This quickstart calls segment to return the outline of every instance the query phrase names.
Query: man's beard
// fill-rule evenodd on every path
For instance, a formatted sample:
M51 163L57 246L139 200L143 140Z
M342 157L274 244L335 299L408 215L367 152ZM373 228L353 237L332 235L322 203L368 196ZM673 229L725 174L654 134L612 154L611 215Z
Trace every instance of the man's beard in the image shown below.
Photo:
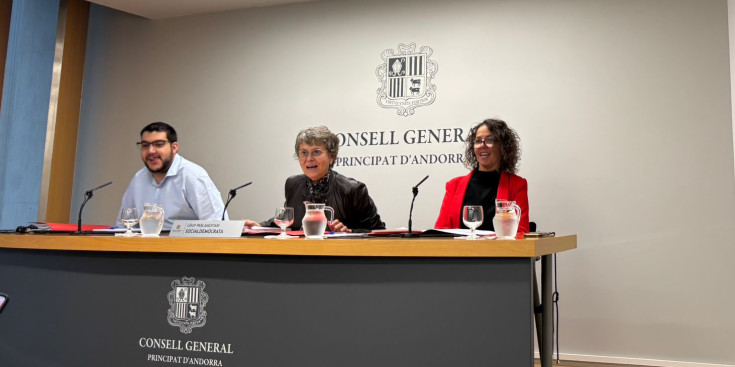
M150 168L148 161L144 161L145 164L149 171L153 173L163 173L167 172L171 165L173 160L173 157L164 160L163 158L159 156L162 161L162 167L156 170Z

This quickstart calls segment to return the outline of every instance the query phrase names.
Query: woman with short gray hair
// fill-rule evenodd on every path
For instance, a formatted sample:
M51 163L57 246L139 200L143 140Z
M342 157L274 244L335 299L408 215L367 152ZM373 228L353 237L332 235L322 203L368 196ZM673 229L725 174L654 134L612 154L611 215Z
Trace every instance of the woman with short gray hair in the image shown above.
M330 225L331 230L337 232L370 231L374 229L384 229L385 225L382 221L364 183L342 175L332 170L335 163L339 149L339 138L325 126L318 126L301 130L297 135L295 142L295 157L299 162L303 174L292 176L287 179L285 185L285 207L294 207L294 221L292 227L293 231L301 229L302 219L305 214L304 202L323 203L334 208L334 215L335 219ZM272 219L259 223L246 219L246 226L250 227L259 225L272 227L276 226Z
M299 152L302 144L314 146L315 145L323 145L327 153L331 155L336 159L339 149L339 138L334 134L325 126L318 126L301 130L297 135L294 147L295 151L294 156L295 159L299 159ZM331 161L330 168L332 168L334 164L334 160Z

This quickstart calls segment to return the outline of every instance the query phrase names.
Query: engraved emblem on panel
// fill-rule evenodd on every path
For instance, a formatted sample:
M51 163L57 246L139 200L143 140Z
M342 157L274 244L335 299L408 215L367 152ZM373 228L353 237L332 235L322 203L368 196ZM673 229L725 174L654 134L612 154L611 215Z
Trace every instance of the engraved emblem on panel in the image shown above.
M436 87L432 80L438 70L438 64L430 58L434 52L429 46L423 46L417 52L415 42L408 45L399 44L397 50L389 49L384 50L381 55L383 63L377 67L376 72L381 86L377 91L377 102L380 107L392 109L396 109L397 114L403 116L413 115L416 107L431 105L436 97Z
M205 326L207 313L204 309L208 301L208 295L203 289L207 286L202 280L197 281L195 278L184 277L180 280L176 279L171 284L172 289L168 294L168 299L170 306L168 313L168 323L173 326L178 326L181 332L187 334L191 333L193 328Z

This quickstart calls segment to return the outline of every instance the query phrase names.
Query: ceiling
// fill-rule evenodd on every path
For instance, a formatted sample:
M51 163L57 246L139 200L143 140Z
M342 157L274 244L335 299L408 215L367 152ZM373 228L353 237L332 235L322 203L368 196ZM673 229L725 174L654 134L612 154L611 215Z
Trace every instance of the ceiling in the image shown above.
M249 8L270 6L302 2L315 1L317 0L88 0L88 1L111 8L143 17L151 19L159 19L198 14L218 12Z

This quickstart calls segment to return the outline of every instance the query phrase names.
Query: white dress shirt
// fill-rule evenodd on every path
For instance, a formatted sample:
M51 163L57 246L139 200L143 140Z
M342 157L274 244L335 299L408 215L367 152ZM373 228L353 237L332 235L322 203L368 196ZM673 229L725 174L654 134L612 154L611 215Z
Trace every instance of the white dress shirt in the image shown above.
M162 205L164 210L164 219L163 230L170 230L174 220L221 220L224 206L220 193L204 169L198 165L185 159L177 153L165 177L161 183L157 183L152 173L145 167L138 171L132 179L123 196L120 211L124 208L136 206L143 215L143 204L148 203L156 203ZM117 227L123 227L118 214Z

